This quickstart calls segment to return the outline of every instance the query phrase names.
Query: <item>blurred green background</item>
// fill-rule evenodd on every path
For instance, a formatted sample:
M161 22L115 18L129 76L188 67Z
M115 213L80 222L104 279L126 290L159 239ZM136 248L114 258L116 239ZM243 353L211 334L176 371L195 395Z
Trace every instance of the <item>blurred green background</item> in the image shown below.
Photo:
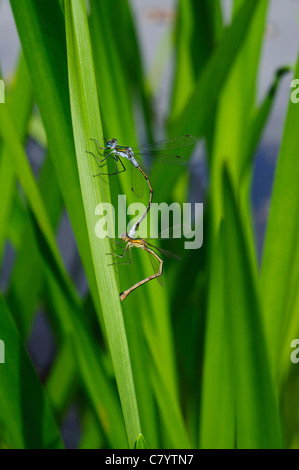
M0 447L5 448L223 448L299 448L298 365L291 361L291 342L298 337L299 292L298 195L299 165L297 155L299 105L290 101L291 81L299 77L298 50L298 13L296 3L273 0L182 0L176 1L80 0L0 0L0 72L5 83L6 103L0 105L0 338L5 348L5 362L0 364ZM150 170L155 202L204 202L204 243L199 250L183 250L183 240L165 240L161 246L181 255L182 261L165 259L162 289L155 280L139 288L120 305L118 293L152 273L146 254L133 249L131 266L108 267L109 240L96 239L94 230L98 217L95 212L96 204L112 201L117 209L118 194L126 194L128 204L135 201L128 172L105 181L93 177L97 167L85 150L95 150L89 138L117 137L120 144L131 146L190 133L202 139L197 147L181 153L190 162L187 169L154 165ZM147 187L142 202L148 203Z

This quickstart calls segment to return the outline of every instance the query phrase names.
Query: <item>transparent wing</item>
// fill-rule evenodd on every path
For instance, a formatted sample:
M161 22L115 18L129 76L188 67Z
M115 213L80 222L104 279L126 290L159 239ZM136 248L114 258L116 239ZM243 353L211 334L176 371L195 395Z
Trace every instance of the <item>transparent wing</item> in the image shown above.
M134 152L134 156L136 160L145 174L148 175L152 174L149 167L150 161L147 162L148 158L149 157L145 155L145 159L142 155L136 154Z
M168 139L163 140L150 144L143 145L133 148L134 153L137 153L144 154L145 151L153 152L160 151L165 151L166 153L170 150L178 149L186 147L197 143L199 140L198 138L190 135L185 135L183 136L175 137Z
M141 151L140 149L139 154L136 150L136 154L134 151L134 155L139 164L140 164L144 166L144 158L146 158L149 162L150 163L156 161L158 161L167 164L178 166L183 166L187 165L188 162L183 158L178 155L172 155L161 153L154 153L151 151ZM141 160L142 158L141 163L140 162L140 158Z
M151 237L152 240L157 239L157 240L170 239L177 239L186 237L187 238L191 238L187 236L190 235L191 237L191 233L193 234L191 226L186 224L180 224L173 226L158 233L156 237Z
M160 232L157 238L160 239L174 239L186 237L188 238L188 235L192 232L192 228L189 225L185 224L179 224L164 230Z
M151 244L152 243L147 242L147 245L152 248L159 251L160 253L164 255L168 258L172 258L180 260L182 259L177 255L168 250L163 249Z
M155 274L159 272L160 264L160 262L148 251L147 251L149 258L151 264L154 272ZM160 276L156 278L161 287L163 287L163 281L161 276ZM154 248L156 248L155 246Z
M145 179L141 173L137 168L132 165L130 165L131 169L131 189L134 194L137 198L142 198L143 194L144 194L144 190L146 183Z

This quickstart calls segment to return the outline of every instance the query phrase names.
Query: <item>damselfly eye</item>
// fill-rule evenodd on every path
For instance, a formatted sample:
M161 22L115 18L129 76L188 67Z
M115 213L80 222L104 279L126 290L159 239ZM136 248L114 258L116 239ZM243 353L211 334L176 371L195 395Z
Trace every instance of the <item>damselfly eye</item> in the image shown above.
M107 142L107 147L111 148L109 147L111 147L111 142Z

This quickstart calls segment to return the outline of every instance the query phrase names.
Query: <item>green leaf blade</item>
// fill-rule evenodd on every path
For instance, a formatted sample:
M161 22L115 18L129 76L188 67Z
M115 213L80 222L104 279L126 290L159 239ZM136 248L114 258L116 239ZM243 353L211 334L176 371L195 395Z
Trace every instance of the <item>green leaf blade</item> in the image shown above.
M96 239L94 228L95 221L94 211L99 201L110 202L110 195L108 191L109 186L102 183L95 185L94 180L91 176L94 171L94 163L86 158L86 150L90 145L89 140L90 136L100 133L102 128L97 101L97 94L85 6L83 1L77 1L65 0L65 14L71 106L76 153L83 200L93 260L108 340L124 415L130 448L133 448L137 437L140 433L140 424L127 342L121 308L116 277L114 269L107 266L107 257L106 253L110 251L110 244L107 238L102 240Z

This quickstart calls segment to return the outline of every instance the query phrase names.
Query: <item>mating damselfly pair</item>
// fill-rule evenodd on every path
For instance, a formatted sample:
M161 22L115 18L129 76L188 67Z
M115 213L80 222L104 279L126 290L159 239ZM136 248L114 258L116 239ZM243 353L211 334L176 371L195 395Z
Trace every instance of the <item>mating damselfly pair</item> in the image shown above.
M150 191L149 202L145 211L134 225L129 232L121 236L121 242L117 243L126 242L126 246L122 255L115 255L123 258L129 250L130 262L121 264L130 264L131 260L131 248L136 247L140 248L148 252L155 274L146 278L119 295L122 301L134 290L141 285L155 278L159 278L162 274L163 270L163 262L159 256L154 252L152 248L158 250L168 257L179 258L170 252L161 249L152 245L141 238L135 238L136 231L141 223L149 212L153 198L153 189L149 177L151 163L156 161L177 166L186 166L188 162L173 151L196 144L199 140L198 138L190 135L181 136L159 141L151 144L134 147L119 145L117 139L105 140L106 146L101 148L96 139L92 139L96 145L97 155L88 151L96 160L98 166L101 170L107 159L112 158L115 162L115 171L110 173L100 172L93 176L108 176L117 175L127 170L122 159L124 159L130 162L131 176L131 188L137 197L142 197L145 180ZM158 271L156 272L153 260L158 261Z

